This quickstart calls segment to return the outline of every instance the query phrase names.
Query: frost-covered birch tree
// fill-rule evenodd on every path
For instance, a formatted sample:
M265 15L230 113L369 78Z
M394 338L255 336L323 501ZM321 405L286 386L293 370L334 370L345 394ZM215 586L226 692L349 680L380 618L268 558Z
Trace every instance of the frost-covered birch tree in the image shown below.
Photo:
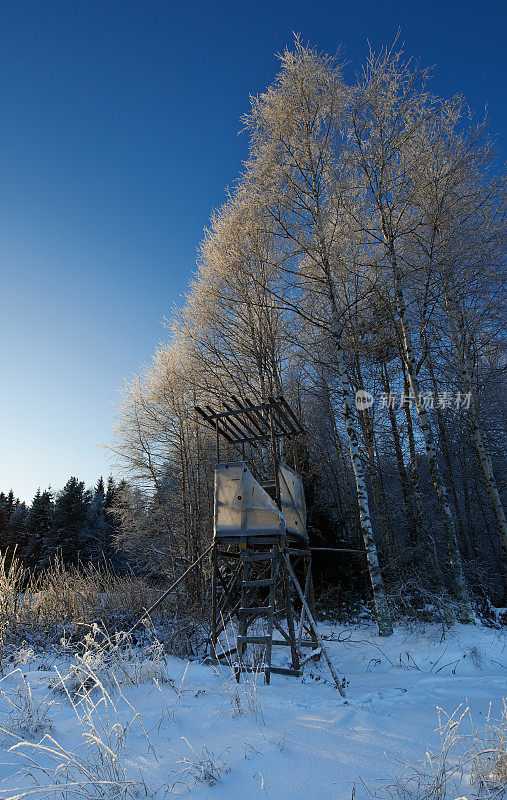
M380 634L392 634L392 623L373 530L365 473L361 457L355 405L345 350L344 335L347 322L347 306L338 290L338 281L348 277L355 281L356 275L346 276L345 237L340 218L341 214L340 197L344 187L337 179L337 162L343 151L343 119L350 103L350 92L343 83L339 68L331 58L321 56L296 40L294 52L286 51L281 59L282 67L277 79L266 93L253 101L251 114L244 119L251 132L252 147L244 189L262 209L280 242L281 256L278 263L286 278L286 302L305 315L308 322L327 330L332 340L342 393L344 416L356 486L360 521L366 550ZM298 296L297 305L293 301L293 292Z
M351 117L350 141L357 165L357 174L363 185L363 197L370 210L368 225L372 247L376 245L392 272L395 307L401 334L402 350L424 440L429 465L447 537L448 561L453 578L462 621L472 621L471 604L447 490L440 469L435 438L429 413L423 401L424 389L419 378L418 359L407 291L407 277L419 267L404 258L405 246L422 222L419 200L421 189L440 177L438 170L446 170L447 166L430 161L435 142L446 138L449 122L459 114L459 101L455 99L445 102L433 97L426 88L428 71L414 70L403 61L400 53L385 52L378 56L371 55Z

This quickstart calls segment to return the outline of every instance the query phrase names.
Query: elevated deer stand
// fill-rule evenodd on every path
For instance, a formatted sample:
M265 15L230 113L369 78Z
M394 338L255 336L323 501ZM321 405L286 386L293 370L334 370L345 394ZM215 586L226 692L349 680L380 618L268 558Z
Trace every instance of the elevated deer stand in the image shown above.
M311 573L311 557L306 529L306 508L301 478L297 473L295 439L305 431L284 397L270 398L259 405L233 396L221 411L196 407L196 411L215 430L217 454L215 471L214 540L212 551L212 593L210 657L219 663L233 663L237 680L243 672L263 672L267 684L271 673L301 675L301 649L318 647L319 640L312 614L313 592ZM291 667L272 666L272 651L277 646L290 649ZM257 478L245 459L245 448L260 447L261 453L257 452ZM221 460L220 445L223 438L229 453L240 447L241 461ZM281 452L291 447L294 463L293 469L281 460ZM295 598L300 609L296 613Z

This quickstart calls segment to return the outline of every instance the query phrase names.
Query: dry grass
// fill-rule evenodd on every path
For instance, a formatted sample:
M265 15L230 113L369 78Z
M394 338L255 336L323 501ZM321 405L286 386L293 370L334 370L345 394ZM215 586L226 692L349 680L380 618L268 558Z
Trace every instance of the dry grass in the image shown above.
M71 646L84 640L92 626L96 625L113 635L116 631L128 629L160 596L161 588L150 585L146 580L131 573L118 575L106 566L83 565L67 567L57 558L48 569L36 575L28 573L17 557L7 560L5 553L0 559L0 671L4 669L6 659L15 648L26 642L35 647L45 647L49 644ZM177 597L169 597L157 610L153 623L157 624L165 649L177 655L186 655L193 652L199 635L200 621L194 618L192 609L179 609Z
M176 768L165 775L167 782L148 788L140 769L138 775L131 753L141 754L143 764L150 758L154 770L160 762L160 757L150 738L153 731L165 738L167 726L175 722L186 673L186 669L178 688L165 674L165 663L154 658L153 648L107 652L102 648L97 648L92 631L87 641L87 649L64 674L55 667L56 678L50 692L45 696L35 693L19 668L0 679L0 710L3 714L2 737L13 743L7 751L21 758L20 770L2 783L0 795L5 800L39 799L70 800L134 800L141 797L164 798L170 793L180 794L203 782L213 786L230 767L205 747L199 752L184 738L188 751L182 754L173 750L177 757ZM162 708L159 724L147 729L141 716L124 693L122 684L138 685L142 682L153 683L160 693ZM51 708L55 702L60 706L70 705L75 723L71 742L62 740L53 730ZM172 688L172 704L160 687L162 681ZM10 690L1 688L4 682L14 683L18 683Z

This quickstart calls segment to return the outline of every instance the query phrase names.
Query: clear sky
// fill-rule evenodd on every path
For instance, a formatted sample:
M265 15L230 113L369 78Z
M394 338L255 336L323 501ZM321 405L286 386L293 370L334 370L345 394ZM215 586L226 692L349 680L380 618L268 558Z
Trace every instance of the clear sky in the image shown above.
M488 104L492 130L499 134L499 145L505 158L507 118L505 106L506 45L505 2L444 0L414 3L409 0L287 0L162 2L158 0L5 0L0 5L0 331L2 350L0 373L0 490L12 489L29 502L38 486L59 489L72 474L90 484L110 471L108 455L101 445L109 440L121 381L147 361L165 333L161 320L180 299L194 267L196 250L211 210L224 201L224 188L234 182L247 151L247 136L238 134L241 114L249 109L249 95L262 91L277 72L275 54L291 42L293 31L329 53L341 45L350 78L361 65L370 44L375 48L392 42L399 27L408 53L437 68L434 89L443 95L462 91L477 111Z

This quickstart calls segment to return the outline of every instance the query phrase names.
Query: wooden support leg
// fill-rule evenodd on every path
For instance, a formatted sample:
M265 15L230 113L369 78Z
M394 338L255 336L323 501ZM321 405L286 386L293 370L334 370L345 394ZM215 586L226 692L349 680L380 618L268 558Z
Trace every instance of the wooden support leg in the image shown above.
M311 560L308 556L304 560L306 572L304 594L305 599L306 599L308 603L308 593L310 584L311 576ZM305 617L305 609L304 604L302 604L300 617L298 626L297 637L297 645L298 653L300 653L301 642L303 631L303 625Z
M309 564L308 568L310 577L309 576L308 595L307 599L308 605L313 616L315 616L315 597L313 580L312 567L312 560L310 554L309 560Z
M245 614L241 614L238 623L238 634L237 649L238 663L235 672L235 680L239 681L244 660L244 657L247 646L245 641L248 622L247 618ZM246 552L245 548L240 550L242 570L243 570L241 593L241 608L245 608L247 604L245 582L249 576L249 564L245 558Z
M269 606L270 610L268 614L268 627L267 629L270 640L265 651L265 681L268 686L270 681L272 654L272 641L276 599L276 581L278 569L278 543L274 543L272 551L271 574L270 573L271 584L269 594Z
M281 570L283 597L289 635L292 659L292 668L296 671L300 669L300 664L296 644L294 624L292 609L289 581L287 579L286 561L289 556L285 556L282 549L282 558L280 566Z
M217 658L216 648L217 640L217 580L218 578L217 563L218 556L217 551L217 546L215 545L212 552L212 615L211 638L211 654L213 658Z
M340 681L335 671L331 661L323 643L318 633L316 624L307 602L287 556L282 554L286 565L305 610L309 623L312 628L318 643L321 649L327 664L334 680L336 686L342 697L346 697Z

